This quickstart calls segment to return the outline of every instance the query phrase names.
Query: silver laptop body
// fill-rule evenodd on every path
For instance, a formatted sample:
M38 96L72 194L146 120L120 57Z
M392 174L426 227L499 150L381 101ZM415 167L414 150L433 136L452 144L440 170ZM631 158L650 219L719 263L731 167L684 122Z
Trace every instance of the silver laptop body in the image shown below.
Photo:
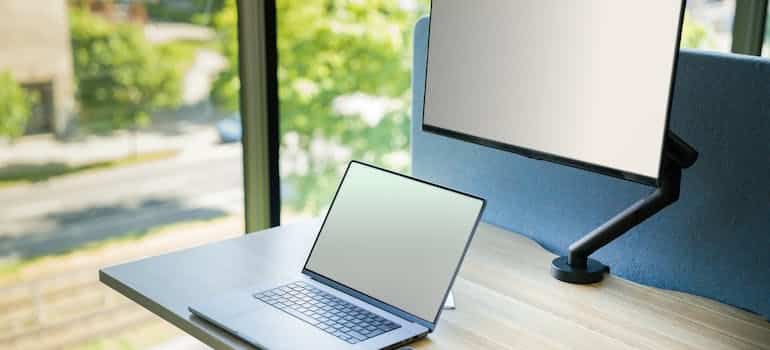
M193 314L226 330L258 348L275 349L383 349L396 348L425 336L434 330L444 304L469 245L486 203L483 199L352 160L348 166L302 270L295 277L284 280L270 280L268 276L263 283L227 293L188 307Z

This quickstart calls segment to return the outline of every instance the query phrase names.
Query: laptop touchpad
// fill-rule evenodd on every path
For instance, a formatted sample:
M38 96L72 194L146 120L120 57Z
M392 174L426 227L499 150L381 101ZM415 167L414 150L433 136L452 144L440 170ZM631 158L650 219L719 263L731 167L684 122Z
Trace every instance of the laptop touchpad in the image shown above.
M260 347L272 349L300 349L327 348L331 349L341 347L348 344L336 338L330 336L319 329L309 325L299 326L301 321L281 311L259 302L260 306L256 312L251 312L232 318L228 323L242 338Z

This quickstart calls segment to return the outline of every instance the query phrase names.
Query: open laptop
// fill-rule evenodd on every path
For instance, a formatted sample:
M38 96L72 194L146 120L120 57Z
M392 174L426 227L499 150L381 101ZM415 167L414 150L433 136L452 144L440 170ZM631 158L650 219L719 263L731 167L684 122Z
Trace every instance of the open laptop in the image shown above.
M445 300L463 260L485 205L483 199L352 160L349 164L302 270L289 279L272 280L266 275L264 283L215 297L211 300L188 307L192 313L224 329L257 347L271 349L385 349L396 348L426 335L435 329Z

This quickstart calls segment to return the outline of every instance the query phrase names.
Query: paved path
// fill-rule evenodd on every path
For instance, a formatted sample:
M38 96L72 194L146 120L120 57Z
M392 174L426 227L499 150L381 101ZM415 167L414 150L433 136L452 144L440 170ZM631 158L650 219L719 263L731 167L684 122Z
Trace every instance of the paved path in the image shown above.
M140 234L154 227L183 221L211 219L234 213L242 213L243 203L241 145L212 145L206 147L194 147L184 151L176 158L112 169L72 175L43 182L0 190L0 252L0 258L31 257L67 251L87 243L129 234Z
M195 60L192 65L185 75L183 84L182 95L181 97L184 104L195 104L208 100L211 87L219 72L226 68L227 64L226 58L217 52L209 49L201 49L196 52Z
M201 41L208 41L216 38L216 34L215 30L209 27L187 23L169 22L155 22L144 25L144 34L146 39L154 44L158 44L178 40Z

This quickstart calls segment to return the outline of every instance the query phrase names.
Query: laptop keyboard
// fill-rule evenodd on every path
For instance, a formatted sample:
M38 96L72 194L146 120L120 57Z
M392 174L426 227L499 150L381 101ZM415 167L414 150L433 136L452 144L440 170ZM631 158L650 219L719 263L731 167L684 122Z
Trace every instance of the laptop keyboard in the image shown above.
M254 294L254 297L261 301L287 313L348 343L354 344L397 329L401 326L383 318L303 282L295 282L289 284Z

